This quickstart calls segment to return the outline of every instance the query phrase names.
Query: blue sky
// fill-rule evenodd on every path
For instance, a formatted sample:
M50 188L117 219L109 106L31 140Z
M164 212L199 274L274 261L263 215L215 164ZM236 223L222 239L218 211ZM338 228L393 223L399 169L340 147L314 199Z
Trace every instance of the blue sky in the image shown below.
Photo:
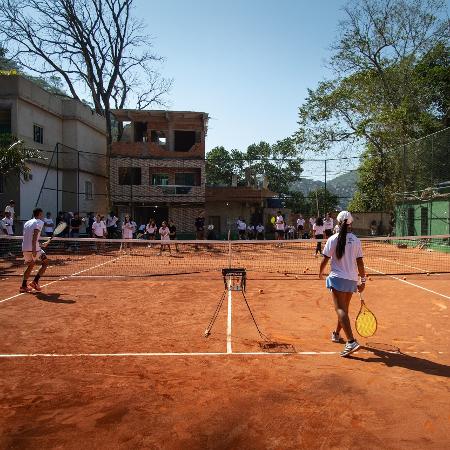
M165 76L174 78L174 84L170 96L170 109L204 111L211 115L207 140L207 151L217 145L245 150L248 145L263 140L273 142L291 135L296 129L297 109L306 96L308 87L314 88L318 81L330 75L324 64L335 36L338 22L342 15L340 9L346 2L338 0L309 1L305 0L188 0L137 0L138 15L148 24L148 31L154 38L155 51L166 58L162 71Z

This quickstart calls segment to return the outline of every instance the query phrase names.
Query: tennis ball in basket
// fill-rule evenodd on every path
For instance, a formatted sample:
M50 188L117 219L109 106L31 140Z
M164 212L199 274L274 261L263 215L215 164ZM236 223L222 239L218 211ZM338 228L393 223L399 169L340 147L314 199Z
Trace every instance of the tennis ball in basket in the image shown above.
M259 294L262 294L264 292L263 289L259 289Z

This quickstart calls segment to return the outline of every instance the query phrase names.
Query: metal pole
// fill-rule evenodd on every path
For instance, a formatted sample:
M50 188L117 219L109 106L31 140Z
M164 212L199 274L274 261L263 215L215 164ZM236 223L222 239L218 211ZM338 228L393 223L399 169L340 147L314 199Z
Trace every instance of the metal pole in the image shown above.
M56 213L59 214L59 143L57 143L56 146L56 174L57 178L56 183L56 195L57 199L56 200L56 204L57 208L56 209Z
M327 196L327 159L325 159L324 162L324 168L325 172L324 177L324 186L325 190L324 195L324 216L328 209Z
M77 212L80 213L80 198L79 200L80 194L80 153L77 149Z

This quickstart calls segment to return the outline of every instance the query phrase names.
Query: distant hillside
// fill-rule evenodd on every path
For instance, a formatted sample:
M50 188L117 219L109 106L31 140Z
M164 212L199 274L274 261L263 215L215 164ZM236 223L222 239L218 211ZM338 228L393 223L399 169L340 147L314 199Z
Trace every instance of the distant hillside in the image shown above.
M355 171L340 175L332 180L327 181L327 189L339 197L339 207L342 209L347 207L348 203L351 199L356 191L356 185L358 178L358 173ZM317 180L313 180L304 178L294 183L292 187L294 190L302 192L304 195L308 195L312 191L325 186L324 182Z

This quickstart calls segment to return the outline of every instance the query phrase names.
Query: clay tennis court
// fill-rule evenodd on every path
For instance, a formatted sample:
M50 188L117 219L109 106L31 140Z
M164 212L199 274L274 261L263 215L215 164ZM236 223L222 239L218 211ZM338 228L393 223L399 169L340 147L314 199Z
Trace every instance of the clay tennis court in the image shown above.
M51 267L42 282L43 293L18 295L20 260L2 262L0 317L1 448L166 448L172 449L291 448L447 448L449 443L450 415L448 408L450 367L448 328L450 291L449 254L423 253L423 259L404 256L409 249L391 248L392 252L367 256L369 278L365 301L377 316L379 326L375 337L359 341L371 344L348 358L338 357L343 345L329 341L336 319L329 293L316 275L318 263L309 250L289 257L289 249L270 246L271 250L250 251L250 247L237 251L235 261L249 266L246 296L261 330L273 340L293 345L294 353L262 352L259 336L240 292L232 292L230 305L228 294L208 339L203 333L225 288L219 269L228 256L203 247L193 256L182 248L179 255L160 257L158 267L179 268L171 275L163 275L163 268L152 276L141 276L155 266L154 256L142 257L137 248L131 255L114 252L82 254L54 251L53 258L65 261ZM389 275L381 258L393 260L401 270ZM356 295L352 302L351 318L355 318L360 304ZM189 273L180 273L184 263L192 266ZM268 264L267 251L278 264Z

